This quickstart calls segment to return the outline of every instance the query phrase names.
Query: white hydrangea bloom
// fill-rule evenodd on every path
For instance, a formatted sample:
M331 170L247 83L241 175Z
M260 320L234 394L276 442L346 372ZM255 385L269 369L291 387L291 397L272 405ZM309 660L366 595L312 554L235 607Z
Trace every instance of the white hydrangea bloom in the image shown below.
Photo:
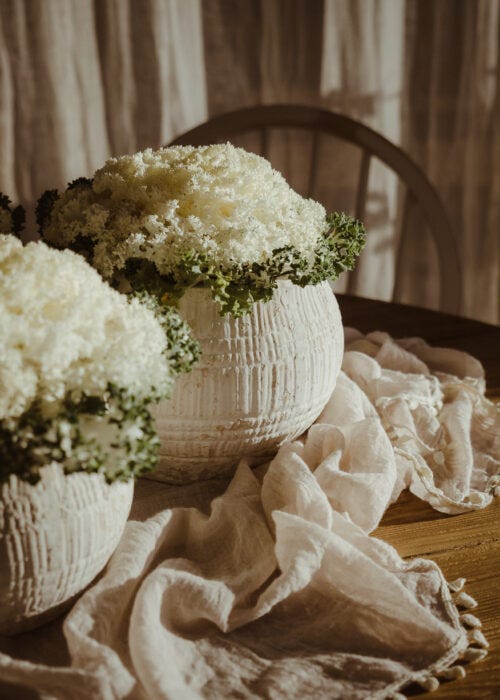
M274 250L291 245L307 258L311 256L319 238L325 230L326 211L320 203L303 198L291 189L281 174L272 168L266 159L229 144L199 147L180 146L140 152L134 155L111 159L95 174L92 189L79 187L67 190L55 205L44 234L47 239L61 245L70 245L78 235L88 236L96 242L93 265L108 279L131 258L143 258L155 262L159 273L173 272L182 254L189 250L207 254L225 269L237 263L262 263L272 256Z
M40 399L47 416L57 412L60 400L69 392L101 395L109 382L126 389L139 398L150 394L153 385L159 393L167 393L172 382L164 353L167 341L165 333L154 314L137 300L128 298L110 288L82 257L70 251L56 251L39 242L24 246L14 236L0 235L0 419L20 416L29 408L34 399Z

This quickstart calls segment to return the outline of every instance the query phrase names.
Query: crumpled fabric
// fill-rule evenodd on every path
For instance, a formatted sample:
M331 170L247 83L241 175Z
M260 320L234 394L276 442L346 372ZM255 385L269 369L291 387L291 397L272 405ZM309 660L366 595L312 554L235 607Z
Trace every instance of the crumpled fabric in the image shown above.
M375 409L392 444L396 461L398 478L393 498L406 488L441 512L452 514L483 508L491 502L495 490L500 483L500 408L486 399L484 371L479 361L464 352L443 348L433 348L418 337L395 341L386 333L374 332L366 336L351 330L347 335L343 371L366 396Z
M462 352L431 347L418 338L394 342L386 333L361 334L349 330L341 375L330 401L303 440L284 444L271 464L253 471L242 460L230 484L173 487L147 482L154 499L137 497L135 515L142 519L129 521L121 542L101 579L80 598L65 620L64 631L71 658L71 667L47 667L0 654L0 679L33 687L46 699L209 700L218 698L357 699L394 697L410 681L425 682L459 660L470 644L449 587L436 563L423 559L404 561L393 547L371 535L388 507L406 487L442 512L453 513L487 507L500 480L500 413L484 396L484 374L480 363Z

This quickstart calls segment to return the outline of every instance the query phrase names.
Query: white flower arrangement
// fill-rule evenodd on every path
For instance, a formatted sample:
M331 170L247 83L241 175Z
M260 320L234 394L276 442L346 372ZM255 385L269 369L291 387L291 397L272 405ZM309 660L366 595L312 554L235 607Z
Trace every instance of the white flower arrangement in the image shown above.
M154 466L156 441L147 405L169 395L177 371L187 369L196 356L196 347L190 339L185 324L177 318L169 322L175 312L169 310L168 317L135 297L123 295L114 290L78 255L69 250L57 251L40 242L24 246L12 235L0 235L0 480L13 472L27 479L36 480L40 466L51 461L60 462L66 470L102 471L109 480L129 477Z
M278 278L285 277L302 286L334 278L344 269L351 269L365 239L362 226L345 215L327 216L322 204L303 198L291 189L282 176L264 158L228 144L198 147L178 146L111 159L89 180L82 178L72 183L60 197L56 191L49 191L40 199L37 212L41 233L45 240L56 247L69 247L84 254L104 278L118 286L124 279L135 289L146 290L174 302L191 285L209 286L222 311L238 315L247 312L255 300L271 298Z

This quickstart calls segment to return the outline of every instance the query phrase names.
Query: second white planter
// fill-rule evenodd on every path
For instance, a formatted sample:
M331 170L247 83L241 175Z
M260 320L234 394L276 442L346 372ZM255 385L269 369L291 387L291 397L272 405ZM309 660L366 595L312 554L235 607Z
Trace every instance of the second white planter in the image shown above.
M12 634L36 627L57 615L79 593L85 588L104 567L120 540L130 511L134 487L134 480L107 484L102 475L81 472L65 475L60 465L54 463L42 468L40 482L32 485L12 475L0 487L0 634Z
M195 288L188 291L180 300L180 311L202 346L201 360L190 373L177 379L172 399L162 403L155 409L156 426L161 442L159 467L149 477L174 484L230 474L241 457L246 456L253 465L273 455L282 441L296 438L311 425L321 412L334 389L343 354L343 329L338 305L328 282L302 288L287 281L281 281L271 301L255 303L250 314L240 318L222 317L208 290Z

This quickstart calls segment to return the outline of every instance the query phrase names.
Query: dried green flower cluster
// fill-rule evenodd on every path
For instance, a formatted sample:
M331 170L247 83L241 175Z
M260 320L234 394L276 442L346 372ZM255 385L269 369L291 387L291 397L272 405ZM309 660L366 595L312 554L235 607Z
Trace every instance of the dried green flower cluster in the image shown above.
M68 247L81 254L114 286L121 288L125 281L136 291L147 291L168 304L175 304L188 288L198 286L209 288L222 313L240 316L249 312L254 302L271 298L279 278L286 278L301 286L336 279L343 270L351 269L365 242L363 225L344 214L327 215L321 204L302 197L292 190L281 175L265 159L228 144L198 147L172 147L110 159L91 179L81 178L71 183L61 196L54 190L46 192L38 202L37 217L42 238L55 247Z

